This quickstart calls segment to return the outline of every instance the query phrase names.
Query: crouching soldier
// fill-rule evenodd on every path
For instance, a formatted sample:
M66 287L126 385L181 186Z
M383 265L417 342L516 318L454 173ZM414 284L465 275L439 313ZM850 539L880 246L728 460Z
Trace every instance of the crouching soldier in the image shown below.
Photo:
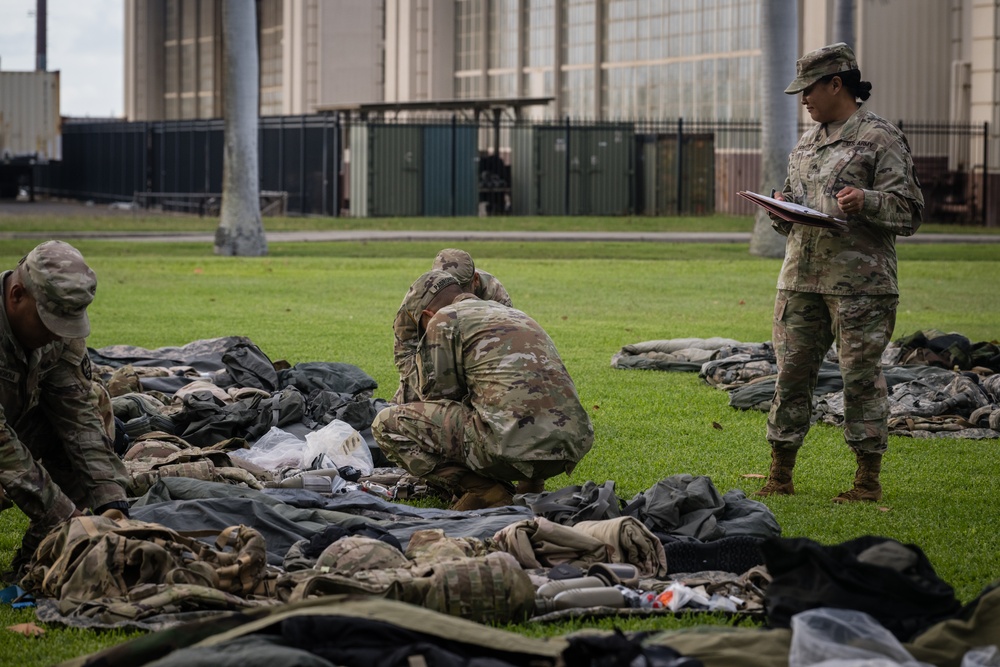
M473 294L481 299L495 301L509 307L513 305L509 295L499 280L490 274L477 268L471 255L464 250L448 248L440 251L435 257L431 269L443 271L450 274L457 280L463 291ZM393 398L393 403L403 403L417 400L415 360L419 337L418 327L406 311L405 301L398 310L393 326L394 336L394 362L400 374L400 384Z
M542 492L545 479L571 471L592 446L593 431L589 417L581 404L574 385L552 341L538 323L519 310L465 293L453 275L435 269L420 277L410 288L402 307L420 333L416 359L418 401L387 407L376 416L371 430L384 453L411 473L459 497L452 509L471 510L510 504L515 487L517 493Z
M112 448L114 423L110 401L99 382L94 381L85 339L91 329L86 311L96 292L96 277L76 248L59 241L46 241L35 248L13 269L0 274L3 306L0 310L0 490L29 517L30 525L11 564L11 571L1 576L9 583L19 580L42 538L61 522L89 510L117 518L127 517L126 471Z

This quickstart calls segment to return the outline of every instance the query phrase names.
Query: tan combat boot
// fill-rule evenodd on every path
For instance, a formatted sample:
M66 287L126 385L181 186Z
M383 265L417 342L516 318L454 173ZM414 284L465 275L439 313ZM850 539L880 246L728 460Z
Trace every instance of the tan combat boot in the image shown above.
M459 486L463 493L450 509L461 511L467 511L506 506L512 504L513 496L510 485L490 479L472 472L467 472L459 481Z
M757 491L755 495L763 497L774 495L794 495L794 488L792 478L792 473L797 455L797 450L771 448L772 461L767 482L763 488Z
M528 494L526 493L537 494L545 492L545 478L535 478L537 479L522 480L518 482L515 488L515 494Z
M853 488L840 494L832 500L836 503L861 502L876 502L882 498L882 490L879 479L883 454L877 453L865 453L857 452L856 457L858 465L854 481Z

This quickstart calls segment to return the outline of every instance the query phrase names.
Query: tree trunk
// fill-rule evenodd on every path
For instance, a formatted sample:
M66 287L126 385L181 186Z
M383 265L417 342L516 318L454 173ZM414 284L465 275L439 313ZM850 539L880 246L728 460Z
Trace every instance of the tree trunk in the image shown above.
M222 204L220 214L220 222L215 235L215 254L231 256L262 256L267 254L267 244L260 213L257 136L259 75L255 3L248 0L224 0L222 10L223 40L224 150Z
M836 0L835 5L835 32L834 34L835 42L844 42L854 49L855 35L855 0Z
M769 195L772 189L781 190L786 178L788 156L795 145L798 133L797 118L798 96L787 95L782 91L797 76L795 63L798 56L798 39L797 0L768 0L761 3L762 100L761 149L762 182L760 192ZM758 207L749 252L754 256L779 258L784 256L785 237L773 230L770 219L764 211Z

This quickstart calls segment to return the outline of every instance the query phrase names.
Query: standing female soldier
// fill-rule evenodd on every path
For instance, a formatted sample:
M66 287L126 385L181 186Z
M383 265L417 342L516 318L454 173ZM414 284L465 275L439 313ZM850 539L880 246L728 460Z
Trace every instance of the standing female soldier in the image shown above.
M808 53L797 61L797 78L784 90L788 94L802 94L802 103L817 125L804 134L790 155L786 181L779 197L847 220L849 232L773 220L774 229L787 236L785 258L778 281L773 323L773 338L778 364L778 378L767 427L767 438L773 451L769 479L758 495L793 495L792 471L798 451L810 426L813 394L821 364L832 343L836 345L844 388L844 435L858 462L853 488L835 497L834 502L877 501L882 494L879 476L888 433L887 385L879 361L892 335L898 301L896 235L911 236L919 226L923 202L906 138L895 126L862 107L870 95L871 83L863 81L852 49L842 42Z

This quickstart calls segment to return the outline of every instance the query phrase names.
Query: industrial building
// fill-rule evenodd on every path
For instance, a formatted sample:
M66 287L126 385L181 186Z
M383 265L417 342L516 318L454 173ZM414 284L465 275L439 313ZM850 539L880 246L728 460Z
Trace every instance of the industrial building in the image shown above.
M538 215L666 215L752 212L736 192L760 187L762 0L256 0L259 68L261 188L281 194L291 213L370 216L509 214ZM999 163L1000 0L854 0L854 43L864 77L875 85L868 107L900 125L909 139L930 215L942 221L1000 224L1000 198L992 197ZM220 186L223 96L221 0L125 0L125 123L83 123L64 128L65 163L48 171L45 188L69 196L150 201L217 201ZM834 25L845 0L797 0L797 25L789 37L800 53L836 41ZM803 111L800 130L810 121Z
M360 104L474 99L553 98L549 106L524 109L528 117L594 119L758 119L760 115L760 0L258 0L262 115L309 114L323 108ZM1000 128L1000 0L856 0L856 50L865 78L875 85L870 107L887 118L909 122L985 122ZM170 120L220 117L221 113L221 12L219 0L125 0L126 119L131 120ZM801 53L834 41L835 0L798 0Z

